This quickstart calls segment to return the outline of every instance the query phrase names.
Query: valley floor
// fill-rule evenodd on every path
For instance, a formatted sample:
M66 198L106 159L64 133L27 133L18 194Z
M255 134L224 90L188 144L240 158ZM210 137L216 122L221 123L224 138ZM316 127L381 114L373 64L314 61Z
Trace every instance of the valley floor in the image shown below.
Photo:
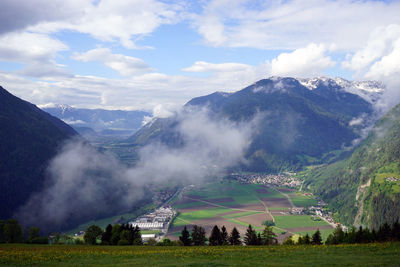
M212 266L320 266L324 265L335 266L400 266L400 243L377 243L375 244L341 245L333 246L304 246L236 247L227 246L217 247L170 247L132 246L128 247L114 246L54 245L0 244L0 266Z

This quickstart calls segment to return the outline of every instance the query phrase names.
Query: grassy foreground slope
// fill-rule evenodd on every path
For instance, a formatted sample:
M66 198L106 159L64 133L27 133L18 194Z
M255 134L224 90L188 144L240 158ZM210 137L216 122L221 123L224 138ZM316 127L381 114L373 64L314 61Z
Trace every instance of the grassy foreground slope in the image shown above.
M92 246L38 245L0 245L0 266L29 266L33 265L44 266L319 266L323 265L336 266L398 266L400 259L400 243L376 243L374 244L326 246L283 246L261 247L155 247L148 246L132 247Z

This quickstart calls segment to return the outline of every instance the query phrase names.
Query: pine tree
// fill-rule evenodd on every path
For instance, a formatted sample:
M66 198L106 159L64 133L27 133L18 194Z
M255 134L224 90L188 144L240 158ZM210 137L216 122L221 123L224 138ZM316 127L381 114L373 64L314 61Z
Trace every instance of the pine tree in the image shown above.
M307 233L304 238L304 244L309 245L311 243L309 234Z
M112 230L112 225L110 224L108 224L105 230L105 231L102 235L101 240L103 245L109 245L111 244Z
M229 244L232 245L240 245L242 244L240 240L240 234L236 228L237 227L234 227L231 232L230 236L229 237Z
M113 245L117 245L120 239L121 227L121 226L122 225L116 224L112 227L111 244Z
M143 243L142 239L141 234L140 228L136 225L136 227L131 230L132 236L132 245L142 245Z
M311 243L315 245L321 245L322 243L322 239L321 234L318 228L317 230L312 236L312 238Z
M222 245L222 243L223 245L221 232L217 225L215 225L212 230L209 239L209 245L211 246L215 246Z
M184 228L181 233L181 236L179 238L181 242L182 242L184 246L190 246L192 242L192 239L191 241L190 236L189 231L188 231L186 226L184 226Z
M228 243L228 233L225 226L222 226L221 231L222 245L227 245Z
M247 245L256 245L257 241L257 235L255 231L252 227L253 226L249 225L246 231L246 233L244 239L244 243Z
M265 245L270 245L277 244L276 234L273 231L271 226L266 225L263 231L261 236L262 238L262 244Z
M194 225L193 228L191 235L191 240L192 238L193 245L198 246L204 246L206 241L205 232L204 228L200 226Z

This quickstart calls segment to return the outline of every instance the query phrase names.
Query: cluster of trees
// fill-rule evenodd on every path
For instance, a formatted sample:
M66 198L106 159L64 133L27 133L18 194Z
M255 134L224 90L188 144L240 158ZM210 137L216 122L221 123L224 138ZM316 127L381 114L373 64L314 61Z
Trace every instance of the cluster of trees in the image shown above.
M115 224L113 227L110 223L104 231L99 227L95 225L92 225L88 227L85 233L84 238L85 243L93 245L97 244L99 239L101 240L100 244L105 245L141 245L143 244L141 236L141 232L138 226L134 227L128 224L121 224L123 225Z
M284 241L283 244L286 245L321 245L323 244L321 234L321 233L318 228L315 233L310 237L308 233L304 236L300 236L297 241L297 242L294 241L292 236L291 236Z
M242 245L241 237L239 232L235 226L229 234L224 226L220 229L216 224L212 230L210 235L208 239L208 243L210 246L233 245ZM245 235L243 239L243 243L247 245L270 245L277 244L276 234L273 231L271 226L266 225L262 233L257 233L250 224L246 231ZM191 233L188 232L186 225L183 229L179 238L180 242L185 246L195 245L196 246L202 246L206 245L207 239L205 235L205 231L203 227L194 225Z
M361 226L357 229L353 227L348 231L344 232L341 227L337 227L332 234L329 235L326 241L326 244L342 244L346 243L350 244L355 243L366 243L381 242L396 241L400 241L400 224L398 220L391 225L385 223L380 226L378 230L374 229L370 230Z
M35 227L30 227L26 235L24 230L18 222L18 221L14 219L10 219L6 221L0 219L0 243L21 243L44 244L48 244L48 238L41 236L39 228Z

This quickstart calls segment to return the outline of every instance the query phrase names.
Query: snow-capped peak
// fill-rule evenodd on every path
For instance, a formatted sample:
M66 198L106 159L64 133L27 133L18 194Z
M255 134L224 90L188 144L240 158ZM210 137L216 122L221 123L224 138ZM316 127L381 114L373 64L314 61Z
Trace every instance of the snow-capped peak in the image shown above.
M297 79L299 82L301 84L310 90L314 90L315 89L322 84L326 86L331 85L336 85L340 89L346 92L358 95L367 101L371 103L375 103L383 93L386 87L380 82L376 81L351 81L338 77L334 78L320 77L315 78L305 79Z

